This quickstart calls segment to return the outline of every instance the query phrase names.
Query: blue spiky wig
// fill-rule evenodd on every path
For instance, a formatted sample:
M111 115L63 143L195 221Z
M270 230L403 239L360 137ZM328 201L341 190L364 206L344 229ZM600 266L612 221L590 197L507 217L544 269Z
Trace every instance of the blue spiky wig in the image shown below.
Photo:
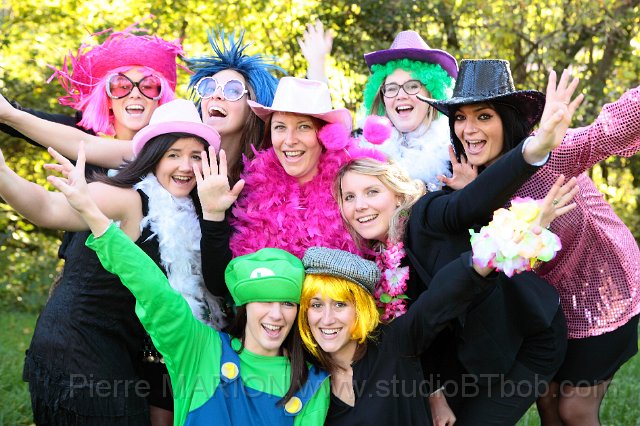
M191 77L189 83L190 96L196 101L196 105L200 108L200 100L195 91L195 87L201 78L213 75L221 71L229 69L239 72L253 89L256 95L255 101L266 106L271 106L277 85L279 80L269 71L280 72L286 75L285 71L274 63L274 59L270 59L258 54L254 55L248 55L243 52L250 44L243 44L244 31L240 32L236 39L236 34L225 34L224 30L219 29L207 31L208 40L213 50L214 54L210 56L202 56L191 59L187 62L189 67L194 73Z

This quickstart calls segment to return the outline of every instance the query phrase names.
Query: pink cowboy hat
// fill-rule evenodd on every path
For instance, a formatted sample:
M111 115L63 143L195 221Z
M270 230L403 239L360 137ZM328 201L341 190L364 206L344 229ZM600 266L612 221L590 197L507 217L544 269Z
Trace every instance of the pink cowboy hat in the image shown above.
M452 55L445 51L437 49L431 49L418 33L414 31L403 31L398 33L389 49L376 51L363 55L370 70L374 64L384 64L393 60L408 59L440 65L452 78L457 78L458 72L457 61Z
M156 108L152 115L149 125L137 132L133 139L133 153L137 156L148 141L157 136L170 133L186 133L201 137L218 152L220 145L220 136L216 130L209 126L202 123L200 116L194 104L190 101L183 99L175 99Z
M271 107L267 107L256 102L249 100L248 103L250 107L258 117L264 121L274 112L286 112L307 115L315 117L328 123L341 123L351 130L352 126L352 117L349 111L343 108L337 109L332 109L329 88L325 83L319 81L304 79L293 77L283 77L279 81Z

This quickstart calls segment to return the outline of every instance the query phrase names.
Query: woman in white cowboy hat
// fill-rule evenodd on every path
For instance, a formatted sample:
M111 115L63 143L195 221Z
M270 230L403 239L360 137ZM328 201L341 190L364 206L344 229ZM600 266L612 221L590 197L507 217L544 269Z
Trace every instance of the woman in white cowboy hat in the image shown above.
M156 263L104 214L94 200L83 177L84 157L81 148L77 167L64 168L65 180L50 176L50 181L59 189L93 233L85 244L96 253L106 269L118 275L124 285L115 285L135 297L136 313L165 358L173 383L175 407L174 424L235 426L241 424L270 425L323 425L328 407L329 385L327 372L307 365L296 322L304 271L301 260L281 249L269 248L235 258L226 268L225 279L238 311L234 322L227 332L221 332L196 320L188 303L181 297Z
M143 348L144 332L134 313L134 301L128 291L121 291L115 276L101 268L95 254L85 251L77 236L71 249L76 255L68 261L62 282L52 295L39 318L25 362L24 378L29 381L35 420L40 423L73 424L78 421L93 424L149 424L146 394L134 391L140 376L139 366ZM101 177L89 185L90 192L102 210L119 224L129 237L146 250L165 270L173 286L187 299L196 318L220 328L224 320L217 301L206 292L200 272L199 225L192 197L196 183L192 165L200 163L202 150L207 146L219 149L220 138L215 130L203 124L194 105L187 100L174 100L156 108L149 125L134 136L135 160L123 166L115 177ZM87 226L60 193L52 193L15 175L0 155L0 193L3 199L32 222L46 227L76 231L86 230ZM54 169L67 170L72 165L52 149L52 154L63 163ZM106 387L110 391L99 393Z
M568 326L569 338L566 358L556 375L549 391L537 404L544 424L597 425L600 404L615 373L619 367L637 352L637 327L640 310L640 254L636 241L585 172L593 165L611 155L631 156L640 150L639 87L626 92L617 102L605 106L596 121L587 127L570 129L547 163L515 192L515 197L538 197L545 193L559 174L578 179L579 193L574 199L578 207L553 224L551 229L559 235L564 250L552 261L536 271L557 289ZM490 128L501 122L505 130L514 133L514 141L527 136L531 129L531 118L539 116L543 100L536 101L534 91L514 91L509 66L505 61L478 60L461 62L461 72L452 100L431 102L433 106L449 116L452 140L459 156L464 155L469 163L481 170L514 148L507 140L501 141L491 137ZM496 87L498 80L504 83Z
M240 192L240 186L231 190L224 176L225 165L219 173L213 161L211 170L205 170L204 182L198 189L206 221L203 225L203 265L209 286L217 286L218 290L209 287L214 294L224 294L225 290L220 281L221 273L231 257L255 251L265 247L278 247L301 258L306 248L316 245L342 249L353 252L359 252L342 223L337 203L331 195L331 186L337 169L355 154L354 141L349 136L351 125L351 114L345 109L332 109L328 87L322 82L291 77L285 77L280 80L271 108L249 101L250 108L266 123L265 142L270 148L256 154L255 158L246 164L240 183L244 185L243 193L232 208L231 228L226 224L225 213ZM225 254L221 255L219 250L226 247Z

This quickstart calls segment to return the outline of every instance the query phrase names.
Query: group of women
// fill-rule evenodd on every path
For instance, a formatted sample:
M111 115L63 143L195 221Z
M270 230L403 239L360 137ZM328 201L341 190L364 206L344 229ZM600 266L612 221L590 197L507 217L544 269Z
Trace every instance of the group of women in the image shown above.
M611 154L632 155L640 148L637 87L609 106L590 127L567 129L583 95L573 97L578 82L565 71L558 80L552 71L546 93L515 90L507 61L466 59L459 64L449 53L429 47L415 31L400 32L389 49L364 55L372 72L363 95L368 114L386 116L393 126L385 143L375 146L352 134L350 111L334 108L313 54L317 40L324 56L329 36L315 23L301 44L310 64L309 79L273 76L280 69L259 55L246 55L242 37L208 34L214 54L190 60L193 102L173 99L178 44L129 32L112 34L104 44L79 49L72 69L58 72L83 119L76 124L86 131L115 135L111 141L35 116L0 99L0 122L51 151L64 178L49 177L60 195L21 179L0 160L0 196L35 224L72 231L62 278L39 319L25 363L36 424L256 424L514 424L536 399L543 424L597 424L599 404L615 371L637 351L640 257L634 239L583 171ZM468 230L486 225L492 213L518 195L544 200L535 225L548 226L560 236L563 248L553 261L512 277L480 265L471 258ZM93 175L86 184L85 162L118 171ZM151 388L140 393L141 377Z

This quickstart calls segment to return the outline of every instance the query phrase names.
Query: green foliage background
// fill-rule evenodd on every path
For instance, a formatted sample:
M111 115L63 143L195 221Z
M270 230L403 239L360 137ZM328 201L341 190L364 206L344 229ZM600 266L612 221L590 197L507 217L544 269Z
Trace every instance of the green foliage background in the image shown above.
M50 72L46 64L60 66L65 53L76 48L89 34L111 27L121 29L136 21L143 21L142 26L165 38L182 40L188 56L209 53L205 33L207 28L220 26L228 31L246 29L246 41L254 42L250 53L260 52L278 57L280 65L294 75L303 77L305 64L296 41L311 20L319 17L336 35L329 77L335 103L355 111L360 107L362 88L368 72L362 57L364 53L388 47L397 32L406 29L418 30L432 47L443 48L458 58L503 58L511 61L516 87L544 90L548 69L559 70L573 64L574 73L582 79L581 89L588 95L575 120L575 126L590 124L604 103L616 100L626 89L640 84L640 0L596 0L592 1L554 0L543 2L516 0L436 0L430 1L384 0L361 0L354 2L339 0L262 0L196 1L192 0L110 1L0 0L0 93L27 107L70 113L55 102L62 93L58 83L45 84ZM0 309L9 307L38 312L46 298L46 293L59 265L56 256L60 233L36 228L22 219L5 204L0 204ZM590 171L601 190L636 236L640 239L639 191L640 159L636 156L631 158L610 158ZM48 160L45 151L0 134L0 147L8 161L23 177L45 184L42 164ZM179 73L179 95L186 96L187 73Z

